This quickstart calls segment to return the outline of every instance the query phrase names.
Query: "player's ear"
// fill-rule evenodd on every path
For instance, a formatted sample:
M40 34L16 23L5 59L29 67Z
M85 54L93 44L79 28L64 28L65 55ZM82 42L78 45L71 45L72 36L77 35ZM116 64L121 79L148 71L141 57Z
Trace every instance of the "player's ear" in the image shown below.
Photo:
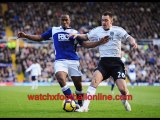
M110 18L111 24L113 23L113 18Z

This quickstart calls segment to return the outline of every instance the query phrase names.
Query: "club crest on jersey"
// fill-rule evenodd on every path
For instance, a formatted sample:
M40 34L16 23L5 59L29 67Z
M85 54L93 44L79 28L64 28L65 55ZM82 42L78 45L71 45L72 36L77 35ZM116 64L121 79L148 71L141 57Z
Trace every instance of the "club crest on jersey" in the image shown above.
M110 34L110 39L113 40L114 32L111 31Z
M58 34L58 41L69 41L69 34Z
M111 31L110 34L110 36L114 37L112 36L114 36L114 32Z

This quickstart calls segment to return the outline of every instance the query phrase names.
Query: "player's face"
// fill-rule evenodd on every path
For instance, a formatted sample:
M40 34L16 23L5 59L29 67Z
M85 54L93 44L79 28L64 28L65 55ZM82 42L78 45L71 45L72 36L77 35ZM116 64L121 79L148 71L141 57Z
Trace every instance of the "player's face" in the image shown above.
M61 23L62 27L68 28L69 26L70 28L70 21L71 23L70 18L68 15L62 15L61 18Z
M112 25L112 18L107 15L108 16L102 16L102 20L101 21L102 23L102 27L105 29L109 29Z

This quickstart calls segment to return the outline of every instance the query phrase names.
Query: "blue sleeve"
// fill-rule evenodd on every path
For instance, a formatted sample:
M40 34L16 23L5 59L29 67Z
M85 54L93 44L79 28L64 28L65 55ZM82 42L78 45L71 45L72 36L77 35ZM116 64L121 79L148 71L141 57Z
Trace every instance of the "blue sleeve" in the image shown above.
M41 34L41 37L46 40L49 40L50 37L52 37L52 28L49 29L49 30Z

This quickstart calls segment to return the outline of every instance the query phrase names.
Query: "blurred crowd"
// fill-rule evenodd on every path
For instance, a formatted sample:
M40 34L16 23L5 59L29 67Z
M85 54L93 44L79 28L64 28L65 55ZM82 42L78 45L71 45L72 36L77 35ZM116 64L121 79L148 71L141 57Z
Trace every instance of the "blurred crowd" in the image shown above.
M45 31L50 27L59 25L59 18L62 13L65 12L69 13L71 15L72 27L80 31L81 32L87 32L92 28L101 24L101 15L104 10L110 10L115 14L114 17L114 25L122 26L125 29L134 37L138 39L143 39L160 38L160 15L159 17L160 12L159 5L160 7L160 2L124 2L36 2L9 2L8 5L8 11L6 11L4 15L4 19L6 20L6 25L10 26L14 32L14 36L15 34L16 36L18 31L24 31L30 34L39 34Z
M39 81L43 82L47 82L55 80L53 65L54 60L55 58L54 51L52 47L52 46L53 45L48 43L46 47L46 45L39 46L35 45L31 47L30 45L30 47L20 48L19 52L16 55L16 63L18 67L19 73L22 72L23 72L25 75L26 81L29 80L29 74L25 74L25 73L25 70L32 64L33 60L33 58L39 63L42 69L42 71Z
M0 3L0 39L4 39L6 34L5 33L5 28L4 17L2 13L2 7Z
M2 81L6 82L4 81L15 81L16 79L16 74L13 68L12 67L11 52L11 50L9 48L5 47L1 48L3 47L0 47L0 83Z
M96 26L100 25L100 20L101 14L104 9L111 10L114 14L114 25L122 26L130 34L137 39L153 39L160 38L160 8L159 10L160 3L134 2L118 2L114 3L110 2L71 2L73 3L67 2L28 2L22 2L18 3L11 2L7 3L8 7L8 11L6 11L3 17L0 11L0 32L2 33L4 27L3 23L5 19L6 26L10 26L16 37L18 31L23 31L29 34L40 34L47 30L51 26L59 26L59 18L63 11L70 13L72 22L72 27L76 29L81 33L87 33L91 29ZM40 64L42 68L42 74L39 81L45 82L51 82L55 81L54 71L53 64L55 56L54 51L52 47L52 43L48 42L47 44L41 45L35 45L28 47L20 48L19 52L16 54L16 58L17 70L13 70L12 67L4 67L0 66L0 81L16 81L16 74L23 72L25 76L25 81L29 80L28 76L25 71L32 63L32 58L36 58ZM126 43L122 43L122 56L127 72L127 68L131 63L131 61L134 61L136 68L136 82L147 82L151 84L156 83L160 83L160 50L159 46L151 44L147 45L141 46L136 50L131 50L130 46ZM83 74L83 81L91 81L93 74L92 74L97 65L99 60L99 56L98 49L96 48L89 49L78 46L77 52L80 57L81 70ZM7 48L0 48L0 63L11 63L11 51ZM70 77L68 80L70 81Z
M136 82L143 83L147 82L151 84L156 83L160 83L160 47L157 46L152 44L148 45L139 46L139 48L135 50L131 50L130 46L123 42L122 47L122 59L125 64L126 69L126 73L128 73L127 70L128 67L131 63L133 60L136 66ZM55 59L54 49L52 47L52 43L46 43L48 44L35 45L28 47L20 48L19 52L16 54L16 58L17 70L16 69L17 74L23 72L25 76L25 81L29 81L29 75L25 74L25 71L32 63L33 58L37 60L37 62L41 65L42 69L42 74L39 80L39 81L44 82L54 82L55 80L54 70L53 63ZM84 82L91 81L93 74L94 68L95 70L97 63L98 65L99 57L98 48L92 48L90 49L79 46L78 45L77 52L80 57L80 62L81 68L80 68L83 74L83 80ZM15 71L10 68L12 67L5 67L2 69L0 69L0 76L1 80L10 81L14 80L15 81ZM0 57L2 61L3 57L6 61L10 61L9 57L5 58L4 55L10 56L9 50L8 49L4 49L2 53L1 51ZM10 74L10 77L12 74L12 79L8 79ZM72 79L68 78L69 82L70 81Z
M160 46L151 44L147 45L144 45L140 46L139 44L139 48L135 50L129 47L129 46L128 44L127 46L125 42L122 48L122 59L124 56L125 61L126 73L128 74L127 70L129 65L130 65L133 60L136 67L135 69L136 71L136 82L147 82L152 85L154 83L159 83L160 81L160 50Z

